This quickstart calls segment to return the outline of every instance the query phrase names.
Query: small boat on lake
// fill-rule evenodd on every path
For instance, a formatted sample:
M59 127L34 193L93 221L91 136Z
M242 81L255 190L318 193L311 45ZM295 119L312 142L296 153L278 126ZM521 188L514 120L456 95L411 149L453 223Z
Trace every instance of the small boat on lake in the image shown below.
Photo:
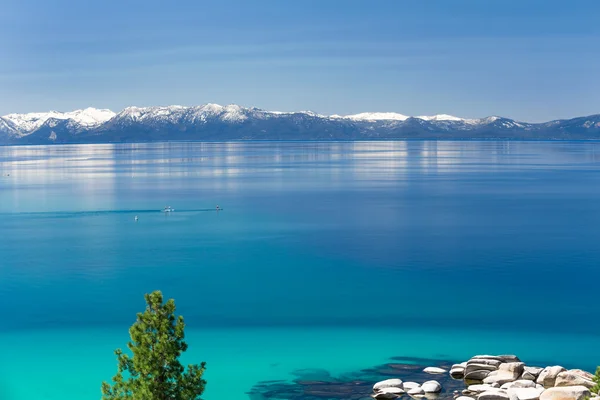
M166 206L163 210L163 212L172 212L176 210L174 209L170 206Z

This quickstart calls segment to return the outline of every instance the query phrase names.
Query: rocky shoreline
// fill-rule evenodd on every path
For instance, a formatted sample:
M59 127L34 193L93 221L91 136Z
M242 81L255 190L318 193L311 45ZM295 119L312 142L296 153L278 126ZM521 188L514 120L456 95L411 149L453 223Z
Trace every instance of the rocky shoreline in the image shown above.
M593 386L593 375L585 371L572 369L568 370L559 366L542 367L528 366L523 363L515 356L476 356L462 363L446 359L428 359L400 356L391 358L389 363L337 376L333 376L329 371L321 369L306 369L293 371L294 380L265 381L257 383L248 393L250 400L370 400L377 399L430 400L580 400L586 396L595 400L600 400L589 388ZM535 364L548 366L549 362L538 360Z
M478 355L462 363L452 365L448 372L445 368L433 367L424 368L423 372L433 375L444 375L449 374L452 379L464 382L465 389L455 390L452 397L457 400L600 400L597 390L598 386L592 373L578 369L568 370L561 366L527 366L515 355ZM399 378L392 378L375 383L371 397L378 399L396 399L406 395L417 399L421 398L436 399L442 391L443 387L437 380L429 380L421 383L403 381Z

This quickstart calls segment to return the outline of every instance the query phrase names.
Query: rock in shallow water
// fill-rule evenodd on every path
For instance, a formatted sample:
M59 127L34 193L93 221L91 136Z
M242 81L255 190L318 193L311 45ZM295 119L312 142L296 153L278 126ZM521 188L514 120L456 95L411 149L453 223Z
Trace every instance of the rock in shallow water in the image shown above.
M465 361L464 363L452 365L451 369L450 370L450 376L454 379L463 379L465 374L465 371L467 364Z
M373 398L378 399L395 399L402 396L405 392L403 389L396 387L387 387L382 389L378 392L372 395Z
M415 382L404 382L403 385L404 390L409 391L412 389L417 388L421 386L419 383Z
M400 364L396 362L373 366L373 367L350 372L339 376L331 376L327 373L317 374L327 379L320 381L301 379L296 379L292 381L265 381L255 384L249 393L253 400L281 399L292 400L329 400L333 399L348 400L367 400L373 396L373 388L376 383L387 381L394 378L400 379L407 388L412 385L420 386L418 382L428 381L433 377L422 370L429 366L437 366L448 370L453 363L448 360L439 360L435 359L415 360L409 359L406 364ZM436 379L443 387L444 391L440 394L429 393L414 396L415 399L426 400L453 400L452 393L457 390L456 396L460 396L458 392L464 388L464 382L451 379L449 375L439 375ZM411 399L405 395L402 399ZM305 377L310 375L301 374Z
M410 396L424 396L425 394L425 392L421 386L413 388L407 392Z
M435 380L431 380L431 381L424 382L421 386L421 387L425 393L437 393L441 392L442 388L441 384Z
M403 384L402 380L394 378L395 379L389 379L382 381L376 383L373 387L373 391L376 392L383 390L381 389L390 388L398 388L403 389Z
M431 374L442 374L447 372L445 369L436 367L428 367L424 369L423 372Z

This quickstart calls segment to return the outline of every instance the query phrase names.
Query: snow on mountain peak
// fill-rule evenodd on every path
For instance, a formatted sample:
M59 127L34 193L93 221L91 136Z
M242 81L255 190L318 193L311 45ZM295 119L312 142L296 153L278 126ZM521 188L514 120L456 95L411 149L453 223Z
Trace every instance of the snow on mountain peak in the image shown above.
M237 105L231 105L223 106L216 104L209 103L198 106L180 106L140 107L128 107L118 114L119 118L123 118L133 121L143 121L170 122L172 123L179 122L204 123L213 118L218 118L224 121L231 122L239 122L247 119L246 113L247 109Z
M113 111L106 109L98 109L89 107L82 110L76 110L71 112L63 113L64 118L59 119L71 119L80 124L89 127L98 125L103 123L111 119L116 115Z
M480 120L483 123L492 123L500 119L500 117L496 116L491 116L484 118Z
M437 114L439 115L427 116L418 116L414 117L416 118L428 121L465 121L463 120L465 119L446 114Z
M27 134L38 129L50 119L69 120L78 125L87 128L97 126L107 121L116 115L115 113L106 109L97 109L89 107L89 108L77 110L65 113L53 111L43 113L11 114L0 117L9 124L20 134Z
M224 107L218 104L212 103L208 103L199 107L202 111L204 111L214 113L216 114L222 112L224 108Z
M224 106L224 113L221 118L226 121L233 122L240 122L245 120L248 118L245 114L245 109L244 108L234 104Z
M409 116L392 112L368 112L366 113L362 113L344 116L337 115L333 115L329 118L342 119L347 119L355 121L404 121L410 118ZM465 119L445 114L437 114L439 115L427 116L417 116L413 118L429 121L442 121L465 122L470 121Z
M351 115L342 116L334 115L330 117L334 118L338 118L347 119L355 121L367 121L390 120L403 121L409 118L408 116L402 114L390 112L367 112Z
M413 117L393 112L368 112L350 115L324 115L309 111L289 112L268 111L256 108L246 108L235 104L223 105L209 103L198 106L185 106L177 105L167 106L137 107L133 106L125 108L118 114L106 109L87 108L64 113L55 111L43 113L15 114L10 114L0 118L0 130L16 136L24 136L34 132L45 124L55 125L55 120L66 120L69 128L73 128L75 132L100 126L111 119L125 126L138 123L163 125L164 124L203 124L213 121L220 121L228 123L241 123L251 118L260 119L281 118L285 116L304 116L327 120L349 121L369 123L380 122L392 123L405 121L412 118L438 125L444 129L451 127L458 127L465 130L467 126L490 125L501 118L495 116L479 119L465 119L446 114ZM520 123L502 120L505 127L522 127Z

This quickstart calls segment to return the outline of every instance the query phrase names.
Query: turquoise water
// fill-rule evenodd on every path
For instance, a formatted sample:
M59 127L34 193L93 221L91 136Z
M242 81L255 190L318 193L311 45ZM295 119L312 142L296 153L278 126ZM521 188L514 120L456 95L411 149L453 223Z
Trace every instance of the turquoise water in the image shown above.
M600 144L589 142L411 142L311 143L200 143L9 147L0 148L0 400L59 399L98 399L100 382L111 377L116 367L112 349L126 345L128 327L143 304L142 294L157 289L176 299L179 311L187 318L189 350L186 362L208 361L206 399L228 394L228 398L247 398L246 392L259 380L292 379L291 371L303 368L323 368L338 374L366 368L396 356L462 359L476 353L517 353L527 361L554 362L591 369L600 362L600 312L597 307L600 224ZM168 216L159 211L168 204L177 210Z

